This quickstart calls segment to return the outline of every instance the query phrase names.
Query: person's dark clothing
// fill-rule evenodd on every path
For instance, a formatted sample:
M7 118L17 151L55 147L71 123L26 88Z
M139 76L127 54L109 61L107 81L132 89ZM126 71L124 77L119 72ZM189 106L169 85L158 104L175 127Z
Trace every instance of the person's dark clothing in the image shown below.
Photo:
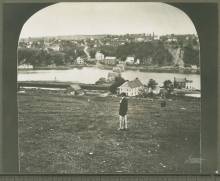
M121 116L125 116L127 114L128 106L128 102L126 98L123 98L120 103L119 114Z

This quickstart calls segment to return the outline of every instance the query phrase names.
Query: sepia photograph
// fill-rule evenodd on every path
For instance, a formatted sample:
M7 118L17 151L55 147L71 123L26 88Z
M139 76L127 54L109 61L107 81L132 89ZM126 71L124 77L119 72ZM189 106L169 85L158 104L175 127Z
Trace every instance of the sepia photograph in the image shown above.
M201 89L200 66L200 43L196 29L191 19L181 10L167 3L153 2L64 2L51 5L38 11L26 21L21 31L17 51L17 94L18 116L19 164L20 173L100 174L126 174L167 173L182 174L201 173Z

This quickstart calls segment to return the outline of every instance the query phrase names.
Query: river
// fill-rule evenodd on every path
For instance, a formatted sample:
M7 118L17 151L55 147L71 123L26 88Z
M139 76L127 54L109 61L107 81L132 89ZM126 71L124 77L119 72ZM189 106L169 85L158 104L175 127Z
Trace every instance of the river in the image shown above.
M82 68L76 68L65 70L19 70L18 73L18 81L67 81L84 83L88 83L92 84L96 82L100 77L104 77L107 78L109 72L113 72L110 70L100 69L96 67L84 67ZM169 80L173 81L174 77L179 78L186 78L193 81L192 85L195 89L199 89L200 91L200 75L198 74L190 74L168 73L161 73L145 72L141 72L137 70L128 70L124 72L122 72L122 77L127 80L132 80L136 78L137 77L143 82L141 83L147 84L148 80L152 78L153 79L161 86L162 86L165 80Z

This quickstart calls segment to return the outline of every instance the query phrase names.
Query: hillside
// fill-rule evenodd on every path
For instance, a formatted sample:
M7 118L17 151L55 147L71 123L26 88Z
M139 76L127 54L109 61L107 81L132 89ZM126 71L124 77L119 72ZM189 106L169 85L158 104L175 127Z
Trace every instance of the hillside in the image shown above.
M184 67L184 62L183 58L184 52L181 48L167 48L167 49L172 56L173 64L173 65L177 65L181 67Z
M152 66L168 66L191 67L191 65L195 65L199 66L199 44L189 40L185 42L178 41L174 42L167 42L166 40L138 41L131 37L130 38L122 37L114 37L102 35L78 35L74 36L63 36L57 37L57 40L28 40L28 42L20 42L18 50L18 64L30 64L35 67L55 65L57 66L62 65L66 66L72 64L77 64L76 59L79 57L86 59L86 60L91 58L94 59L97 52L101 52L105 58L107 56L112 56L116 57L120 61L125 61L127 57L131 56L134 57L135 61L139 60L138 61L140 65Z

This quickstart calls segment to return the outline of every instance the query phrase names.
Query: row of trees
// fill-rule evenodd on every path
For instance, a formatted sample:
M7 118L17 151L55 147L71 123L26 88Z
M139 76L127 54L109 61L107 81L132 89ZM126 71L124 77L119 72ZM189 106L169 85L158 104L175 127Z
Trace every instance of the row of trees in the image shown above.
M85 52L81 49L76 50L71 48L67 48L63 51L44 50L35 48L19 48L18 51L18 64L30 64L34 66L34 67L39 66L46 66L54 64L59 66L60 65L64 65L73 63L73 62L76 58L80 56L82 57L86 57Z
M199 66L200 64L199 59L200 61L199 54L199 49L195 49L190 45L187 46L183 48L184 53L183 60L186 66L187 65L195 65Z
M65 54L60 52L53 52L49 53L46 51L39 49L35 49L19 48L18 51L18 64L23 64L21 63L30 64L34 66L34 67L38 66L42 66L54 64L59 65L64 65L65 63Z

